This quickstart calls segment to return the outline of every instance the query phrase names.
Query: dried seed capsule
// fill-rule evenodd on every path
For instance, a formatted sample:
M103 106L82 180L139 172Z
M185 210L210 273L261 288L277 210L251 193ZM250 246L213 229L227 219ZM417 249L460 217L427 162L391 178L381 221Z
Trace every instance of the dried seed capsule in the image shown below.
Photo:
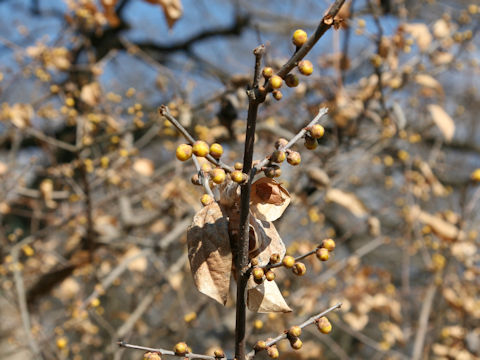
M290 151L290 152L287 157L287 161L290 165L295 166L300 164L301 162L301 154L295 151Z
M201 185L200 177L199 177L198 173L196 173L192 175L191 180L192 184L197 185Z
M293 273L298 276L303 276L306 272L306 267L304 263L298 262L296 263L295 263L292 269Z
M275 163L281 163L285 160L286 156L285 152L281 150L277 150L273 152L270 158L270 162L271 161Z
M275 264L279 262L280 262L280 254L276 253L272 254L270 258L270 262L271 264Z
M299 79L296 75L292 74L288 74L285 79L285 82L287 86L292 88L293 87L297 87L299 84Z
M312 150L316 149L316 148L318 145L317 140L309 136L306 136L305 139L304 145L307 149Z

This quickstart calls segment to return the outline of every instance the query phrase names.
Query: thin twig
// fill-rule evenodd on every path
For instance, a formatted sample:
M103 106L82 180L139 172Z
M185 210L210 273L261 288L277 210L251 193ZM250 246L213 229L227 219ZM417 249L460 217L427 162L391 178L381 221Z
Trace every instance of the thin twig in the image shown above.
M215 360L219 360L212 356L192 353L188 353L184 355L176 355L174 351L164 349L160 348L153 348L137 345L127 343L122 340L120 340L116 343L121 347L133 349L140 350L148 352L155 352L164 355L177 356L183 359L196 359Z
M430 315L437 287L434 281L428 288L422 305L419 322L419 327L415 339L412 354L412 360L418 360L422 358L422 351L424 348L424 344Z
M335 305L320 313L311 317L298 326L302 329L309 325L310 325L316 322L315 321L324 316L330 312L341 307L342 303L340 302ZM287 333L285 332L266 342L266 346L268 347L273 345L277 343L282 340L287 338ZM257 352L262 351L262 350L257 351L255 350L251 350L247 355L247 359L249 360L253 358L255 356Z
M195 155L192 155L192 159L196 168L201 183L205 190L207 194L214 198L214 195L209 185L208 179L205 175L205 174L201 168L197 158Z
M160 115L164 117L171 122L184 137L191 146L195 143L195 140L190 134L180 123L176 118L172 116L167 106L163 105L158 110ZM234 169L221 161L216 159L210 154L206 156L206 159L215 165L220 167L228 172L232 172Z
M255 62L254 75L253 88L256 88L259 84L261 73L260 71L261 67L261 62L263 55L265 51L265 45L262 44L255 48L253 52L255 56Z
M319 122L319 121L322 117L328 113L328 109L326 107L322 107L319 111L317 115L309 122L307 126L301 129L284 147L280 147L279 150L285 151L285 150L289 149L299 140L306 134L308 128L309 128ZM270 158L266 157L254 167L257 172L261 170L263 167L269 163L269 159Z

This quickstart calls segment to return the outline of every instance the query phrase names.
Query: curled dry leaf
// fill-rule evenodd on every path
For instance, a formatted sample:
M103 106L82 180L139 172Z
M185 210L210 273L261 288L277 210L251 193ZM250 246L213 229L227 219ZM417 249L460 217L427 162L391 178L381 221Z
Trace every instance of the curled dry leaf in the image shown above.
M362 217L367 214L367 210L362 202L357 198L355 194L343 191L339 189L332 188L328 190L325 197L326 201L330 202L334 202L348 209L351 213L357 217Z
M253 182L251 190L251 210L255 216L257 218L264 221L275 221L281 216L289 204L290 202L290 196L287 190L279 183L273 179L265 177Z
M436 125L440 130L444 136L447 141L451 141L453 137L455 130L455 124L452 119L440 105L433 104L428 105L428 109Z
M261 313L278 312L287 313L293 311L288 305L282 295L275 281L265 281L259 285L255 284L251 276L249 280L247 296L247 305L249 310Z
M144 0L152 4L156 4L160 5L163 9L169 28L172 28L176 21L182 16L183 12L182 4L180 0Z
M260 266L264 266L267 265L272 254L279 254L281 259L284 257L286 250L285 245L277 232L273 223L265 221L259 220L251 216L250 219L250 236L255 238L250 241L258 245L254 250L250 252L249 257L257 259Z
M81 100L90 106L95 106L99 104L101 95L101 89L99 83L95 82L94 82L87 84L82 87L80 95Z
M465 239L465 233L461 231L454 225L446 221L438 216L433 215L423 211L417 206L412 206L409 213L410 220L417 220L426 225L429 225L434 233L441 238L448 241L461 240Z
M415 82L422 86L433 89L439 93L439 94L443 94L443 88L441 84L433 77L429 75L425 74L417 74L415 77Z
M188 255L192 273L196 287L199 291L212 298L224 305L227 300L229 288L232 263L232 256L228 231L228 222L217 202L213 202L196 213L192 223L187 232L187 237Z
M153 175L154 171L154 166L153 162L149 159L145 158L139 158L137 159L136 159L133 165L133 168L137 173L146 177L149 177Z
M433 39L431 34L427 25L422 23L413 23L409 24L403 24L402 27L403 30L411 35L415 40L417 44L419 49L423 52L427 51Z

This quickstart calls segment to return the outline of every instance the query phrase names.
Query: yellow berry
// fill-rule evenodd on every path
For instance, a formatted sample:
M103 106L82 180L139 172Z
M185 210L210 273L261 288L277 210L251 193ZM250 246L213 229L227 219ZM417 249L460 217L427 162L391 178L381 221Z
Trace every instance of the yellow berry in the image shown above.
M211 163L207 162L206 162L201 165L201 170L205 173L210 173L208 172L212 171L212 167Z
M266 279L269 281L273 281L275 278L275 274L272 270L268 270L265 274Z
M275 150L271 156L270 161L277 163L280 163L284 161L286 157L286 155L284 151L280 150Z
M293 273L298 276L303 276L306 272L306 267L304 263L298 262L296 263L295 263L292 269Z
M268 79L273 76L274 72L273 68L269 67L265 67L264 69L263 67L262 73L263 77L267 79Z
M209 148L208 144L205 141L199 140L193 144L193 149L192 147L193 152L196 156L203 157L207 156L209 153Z
M207 194L203 194L205 195L202 195L201 200L202 205L206 206L212 203L215 200L212 198L213 197Z
M281 176L281 170L279 166L274 164L268 167L264 170L265 175L270 178L278 177Z
M246 179L246 175L240 170L233 170L235 171L231 172L230 176L233 181L237 183L243 183Z
M264 275L264 272L262 268L259 268L257 267L252 269L252 274L255 280L256 279L262 279Z
M224 358L225 356L225 354L223 350L221 349L216 349L214 352L214 356L217 358Z
M243 164L239 162L236 162L234 165L235 170L242 170L243 168Z
M270 264L275 264L280 262L280 255L277 253L275 253L271 255L270 260Z
M480 182L480 168L479 168L475 170L471 173L471 178L473 181Z
M184 342L180 342L176 344L174 348L175 355L180 356L182 356L186 354L188 350L188 347L186 343Z
M266 349L267 346L265 341L261 340L259 340L259 342L258 340L254 346L255 351L258 351L256 352Z
M293 44L299 47L303 45L307 40L308 38L307 34L304 30L300 29L298 29L293 33L292 40Z
M279 352L276 346L272 346L267 348L267 352L268 356L274 359L280 358L279 357Z
M144 354L143 360L161 360L161 357L159 353L153 352L148 352Z
M278 90L274 90L272 93L272 95L275 99L276 100L278 101L282 99L283 97L283 96L282 92Z
M327 249L329 251L333 251L335 249L336 245L335 241L333 239L328 238L328 239L323 239L321 247Z
M295 259L291 256L288 255L284 257L282 261L283 266L287 268L292 268L295 264Z
M300 164L301 162L301 154L295 151L291 151L288 155L287 157L287 161L290 165L295 166Z
M273 75L270 79L270 84L273 89L277 89L281 88L283 83L283 79L279 76L277 75Z
M319 260L323 261L327 261L329 258L329 251L325 248L318 248L316 251L316 255Z
M285 79L285 82L288 87L297 87L299 84L299 79L296 75L292 74L288 74Z
M176 155L177 159L181 161L185 161L191 158L192 154L192 146L191 146L187 144L182 144L178 146L176 150Z
M298 326L293 326L289 329L288 334L288 336L293 337L299 337L301 335L302 331L302 329Z
M313 72L313 64L308 60L303 60L298 63L298 68L301 74L308 76L312 74Z
M323 333L326 334L330 333L332 329L332 326L329 320L325 317L320 317L322 318L318 319L317 324L318 329Z
M302 347L303 343L298 337L291 340L290 341L291 347L296 350L298 350Z
M223 183L225 181L226 175L224 170L220 168L214 168L210 173L211 178L214 183L219 184Z
M56 340L56 344L58 348L58 349L62 349L66 348L66 347L68 343L67 339L64 337L60 337Z
M310 132L311 136L316 139L323 137L325 131L323 126L319 124L316 124L311 127Z
M223 148L220 144L216 143L215 143L210 146L210 153L214 158L218 159L222 156L223 152Z
M307 149L312 150L316 149L318 145L317 140L313 138L308 136L304 138L306 139L305 140L304 145Z

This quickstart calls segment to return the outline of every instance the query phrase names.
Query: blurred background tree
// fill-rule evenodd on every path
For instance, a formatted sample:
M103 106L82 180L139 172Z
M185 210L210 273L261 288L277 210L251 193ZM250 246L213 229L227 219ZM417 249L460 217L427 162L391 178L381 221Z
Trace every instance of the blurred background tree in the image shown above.
M91 1L0 0L0 4L0 315L0 359L136 359L140 353L116 347L117 338L155 347L169 347L183 339L197 352L208 352L214 346L233 349L234 314L231 300L225 308L198 294L189 273L184 239L193 214L200 209L200 190L189 183L193 168L173 162L175 146L184 141L174 128L158 116L156 108L164 103L190 132L204 141L223 143L228 161L241 161L247 104L245 89L253 74L252 48L263 42L266 46L265 64L277 69L295 50L289 39L297 27L310 33L330 4L326 1L115 0ZM277 225L291 255L308 251L326 236L337 240L336 257L324 265L312 260L305 281L294 281L294 276L281 271L276 276L294 314L249 314L250 344L341 300L344 305L331 319L334 329L331 337L307 331L303 351L293 353L279 344L281 358L316 359L480 359L479 235L480 128L476 118L480 110L478 37L480 8L475 1L352 0L342 8L340 29L328 33L308 56L316 70L295 89L285 90L282 101L268 100L259 115L256 159L267 155L278 137L290 137L323 106L330 107L325 136L313 152L302 151L304 167L283 170L282 181L292 195L292 204Z

